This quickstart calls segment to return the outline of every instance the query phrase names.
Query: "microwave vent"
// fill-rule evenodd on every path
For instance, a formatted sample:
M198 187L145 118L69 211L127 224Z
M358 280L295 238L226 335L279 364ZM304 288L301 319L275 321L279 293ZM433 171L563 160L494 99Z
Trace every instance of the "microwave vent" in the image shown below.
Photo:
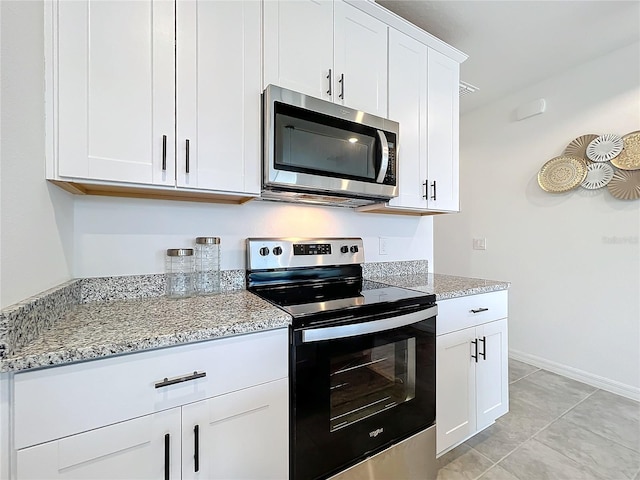
M459 94L461 97L475 92L479 90L479 88L463 81L460 81L459 86Z

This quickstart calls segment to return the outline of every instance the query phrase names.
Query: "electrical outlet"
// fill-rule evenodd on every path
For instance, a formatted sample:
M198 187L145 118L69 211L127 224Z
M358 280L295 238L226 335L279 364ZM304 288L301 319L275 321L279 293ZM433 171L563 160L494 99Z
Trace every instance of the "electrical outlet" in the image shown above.
M473 238L473 249L476 250L486 250L486 238Z
M387 255L388 253L388 238L386 237L379 237L379 254L382 255Z

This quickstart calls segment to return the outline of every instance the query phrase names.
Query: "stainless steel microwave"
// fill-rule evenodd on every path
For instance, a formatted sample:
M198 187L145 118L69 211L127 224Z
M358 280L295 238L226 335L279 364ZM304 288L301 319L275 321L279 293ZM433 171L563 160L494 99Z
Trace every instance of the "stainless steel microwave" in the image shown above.
M387 200L398 195L397 175L399 123L275 86L270 84L264 91L264 130L262 195L263 199L328 204L350 207L354 207Z

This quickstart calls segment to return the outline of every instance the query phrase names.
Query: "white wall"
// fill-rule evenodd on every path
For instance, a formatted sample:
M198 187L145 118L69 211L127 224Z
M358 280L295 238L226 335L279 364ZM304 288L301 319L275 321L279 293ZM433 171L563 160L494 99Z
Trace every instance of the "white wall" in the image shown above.
M75 197L75 236L74 277L112 276L163 272L166 248L191 247L196 236L221 236L222 269L245 269L245 252L244 241L247 237L332 236L363 236L366 262L426 259L432 262L432 218L358 213L348 209L295 205L261 201L255 201L242 205L230 205L101 197ZM379 255L379 236L388 237L388 255Z
M43 3L39 1L4 1L0 2L2 12L0 61L2 74L1 83L2 110L1 115L0 216L0 308L10 305L65 281L71 278L73 239L73 203L70 195L45 181L44 163L44 88Z
M464 116L461 120L461 215L437 217L434 222L435 272L511 280L510 303L510 352L521 358L624 394L640 398L640 247L640 201L622 201L613 198L606 190L590 191L580 189L564 194L546 194L537 184L537 172L547 160L560 154L571 140L583 134L626 133L640 129L640 44L636 43L547 80ZM547 113L518 122L514 120L514 111L519 105L539 98L547 99ZM487 237L487 251L472 251L472 237Z

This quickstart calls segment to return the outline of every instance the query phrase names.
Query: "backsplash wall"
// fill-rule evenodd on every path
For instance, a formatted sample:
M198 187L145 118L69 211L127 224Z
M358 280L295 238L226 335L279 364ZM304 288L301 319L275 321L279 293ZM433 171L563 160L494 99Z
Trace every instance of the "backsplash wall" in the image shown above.
M298 237L347 236L363 238L366 262L384 262L408 260L428 260L430 268L433 261L432 217L421 217L359 213L349 209L298 205L259 201L255 201L242 205L231 205L87 196L74 198L74 243L73 276L77 278L160 273L164 272L164 255L167 248L191 247L196 236L217 236L221 238L221 269L245 269L245 239L249 237ZM379 255L379 237L387 237L388 255Z

